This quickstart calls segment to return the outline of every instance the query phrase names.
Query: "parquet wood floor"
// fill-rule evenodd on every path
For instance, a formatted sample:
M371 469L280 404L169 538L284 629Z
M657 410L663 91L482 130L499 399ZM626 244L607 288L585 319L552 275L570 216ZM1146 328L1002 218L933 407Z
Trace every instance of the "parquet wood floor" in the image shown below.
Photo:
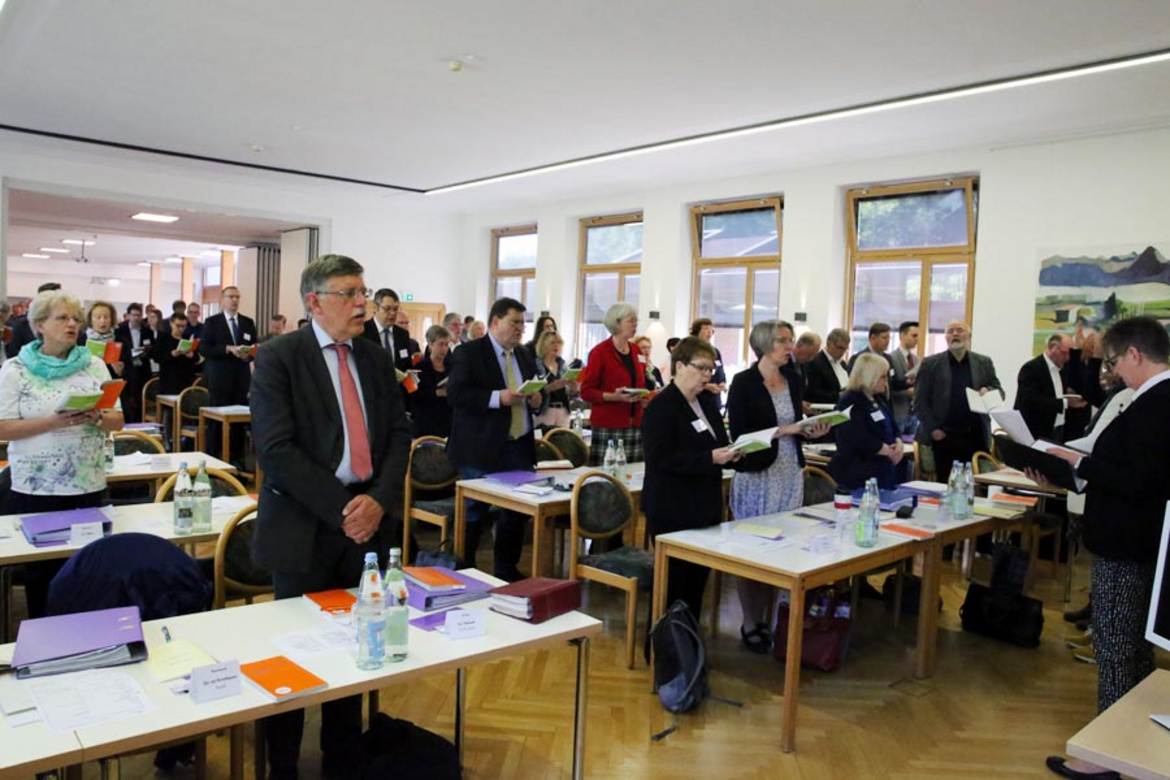
M720 636L708 640L713 694L742 702L742 708L708 699L697 711L677 717L678 730L658 743L649 738L672 723L650 690L642 658L633 672L625 668L622 600L615 590L587 585L585 611L606 620L606 633L593 643L588 715L586 776L597 780L749 778L824 780L895 778L902 780L1053 777L1044 767L1044 756L1062 752L1065 740L1095 715L1095 667L1074 661L1061 640L1073 629L1061 619L1061 583L1041 572L1034 592L1046 602L1044 639L1038 649L1022 649L961 632L958 613L966 587L956 564L945 565L937 674L923 681L913 679L914 618L904 619L897 632L881 602L862 600L849 657L833 674L804 670L795 752L783 755L777 746L781 707L782 668L777 661L745 652L738 641L739 609L734 586L723 587ZM568 778L570 774L575 650L567 646L470 669L465 777L471 780ZM446 736L452 735L454 678L448 675L382 691L382 709ZM317 710L310 710L303 751L302 778L318 777ZM227 778L227 736L210 739L209 779ZM121 777L137 780L155 776L149 755L124 759ZM1073 601L1079 606L1086 597L1087 561L1078 565ZM85 767L85 778L98 778L97 766ZM193 769L180 767L175 777L193 777ZM638 616L645 620L645 595Z

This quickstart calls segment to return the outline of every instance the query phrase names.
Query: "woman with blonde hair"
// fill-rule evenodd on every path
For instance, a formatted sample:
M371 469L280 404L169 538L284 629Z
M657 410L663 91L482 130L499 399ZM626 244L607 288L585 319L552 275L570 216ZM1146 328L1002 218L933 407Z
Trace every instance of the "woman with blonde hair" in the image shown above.
M563 378L568 368L561 354L564 342L563 338L554 330L546 330L539 335L534 346L537 366L537 378L548 381L540 410L533 421L545 429L569 426L570 418L569 410L570 394L574 391L576 383Z
M835 427L837 449L829 464L829 472L841 487L853 490L863 487L870 477L876 477L881 488L892 488L896 485L895 467L903 458L902 444L898 436L893 414L887 402L890 365L883 356L866 352L857 357L846 388L836 407L839 410L851 409L850 420Z

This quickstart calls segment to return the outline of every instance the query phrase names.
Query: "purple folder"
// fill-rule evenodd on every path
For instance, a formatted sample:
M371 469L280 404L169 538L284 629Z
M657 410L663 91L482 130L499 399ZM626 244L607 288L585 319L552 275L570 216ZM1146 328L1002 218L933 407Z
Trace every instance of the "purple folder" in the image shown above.
M552 484L554 480L553 476L525 470L508 471L485 474L484 478L493 482L515 487L527 484Z
M103 535L108 535L112 530L112 521L98 508L80 509L46 513L21 517L22 532L30 544L39 547L64 544L68 542L71 536L72 525L96 522L102 523Z
M36 664L65 659L105 648L124 646L130 649L130 657L107 665L136 662L146 658L146 650L142 632L140 612L138 606L131 606L34 619L27 619L21 622L11 664L18 672L18 677L36 676ZM95 668L91 663L79 668ZM59 669L58 671L73 671L73 669Z
M441 592L430 592L408 581L408 605L425 612L443 609L487 597L488 591L494 586L477 578L443 567L433 567L438 571L458 580L468 586L464 590Z

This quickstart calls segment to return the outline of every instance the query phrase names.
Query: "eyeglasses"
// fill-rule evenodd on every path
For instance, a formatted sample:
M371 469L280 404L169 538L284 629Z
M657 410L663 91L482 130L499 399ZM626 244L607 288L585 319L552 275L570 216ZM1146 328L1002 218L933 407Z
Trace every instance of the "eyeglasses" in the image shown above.
M1114 355L1111 357L1107 357L1103 358L1103 365L1107 368L1111 370L1114 368L1121 356L1122 355Z
M525 320L521 319L517 320L513 319L505 319L504 322L514 328L519 329L523 329L525 325Z
M706 364L689 363L687 364L701 373L708 374L712 374L715 369L713 365Z
M377 307L379 311L387 313L398 312L401 306L397 303L388 305L380 305ZM369 297L368 292L366 297Z
M349 289L336 291L317 291L317 295L335 295L351 301L360 296L364 298L369 298L373 295L373 290L369 288L353 288Z

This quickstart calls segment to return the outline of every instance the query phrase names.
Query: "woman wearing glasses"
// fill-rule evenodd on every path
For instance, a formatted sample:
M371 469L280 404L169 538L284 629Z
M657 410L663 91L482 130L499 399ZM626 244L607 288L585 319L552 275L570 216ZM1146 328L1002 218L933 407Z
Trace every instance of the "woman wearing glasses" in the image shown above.
M704 391L715 368L715 351L709 344L695 337L681 340L672 356L674 380L646 408L642 429L645 445L646 465L641 504L652 536L673 531L711 526L721 522L723 513L722 467L740 459L740 454L730 449L727 433L721 419L717 396ZM703 566L672 559L670 563L667 604L683 598L697 617L700 613L702 596L709 570Z
M647 358L632 341L637 331L638 320L637 309L629 303L619 302L609 307L603 322L613 337L600 343L590 351L586 367L579 379L581 399L591 404L590 420L592 428L592 439L589 467L602 467L607 444L611 439L623 448L627 462L641 462L643 458L643 440L641 428L645 394L647 390L646 375Z
M802 383L798 372L789 359L795 341L791 324L781 320L769 320L755 324L749 335L749 345L758 359L754 365L736 375L731 385L727 407L732 438L768 428L776 428L770 448L744 456L733 479L730 504L734 518L738 520L797 509L803 502L803 457L800 445L800 437L825 435L829 427L822 424L805 430L799 422L802 418ZM771 640L769 608L772 588L751 580L738 577L737 582L743 616L741 638L748 650L761 654L769 651Z

